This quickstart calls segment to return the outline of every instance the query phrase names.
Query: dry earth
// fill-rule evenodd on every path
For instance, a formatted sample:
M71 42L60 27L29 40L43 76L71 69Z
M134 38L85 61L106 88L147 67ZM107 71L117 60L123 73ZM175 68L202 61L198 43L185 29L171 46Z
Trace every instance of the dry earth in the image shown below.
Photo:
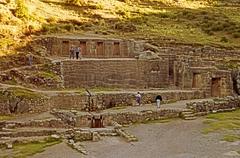
M212 134L204 135L200 132L204 127L201 119L191 121L185 121L179 120L166 123L145 124L135 125L128 128L127 130L138 137L139 141L135 143L128 143L118 137L108 137L99 142L84 142L83 144L88 151L88 155L84 156L71 149L64 144L60 144L49 148L44 152L33 156L33 158L46 158L44 157L53 158L59 157L66 158L77 158L81 157L88 158L239 158L240 156L236 151L239 151L240 142L231 143L220 141L221 137L217 134Z

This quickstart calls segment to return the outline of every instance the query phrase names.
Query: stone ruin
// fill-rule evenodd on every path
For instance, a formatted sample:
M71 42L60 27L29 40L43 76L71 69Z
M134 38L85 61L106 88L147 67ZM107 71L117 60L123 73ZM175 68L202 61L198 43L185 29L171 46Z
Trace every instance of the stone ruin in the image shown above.
M50 37L46 39L46 46L48 53L52 56L69 58L69 50L72 45L81 47L83 60L61 60L61 73L64 81L63 86L68 88L85 87L112 87L140 89L161 88L189 89L199 89L205 91L205 97L221 97L233 94L233 88L231 76L231 72L228 70L222 70L217 68L217 65L214 59L205 59L190 54L186 55L171 54L166 51L163 53L160 48L147 44L142 41L124 40L117 39L95 38L91 37L87 38L81 37L75 38L61 37Z
M234 95L231 71L224 69L219 69L216 61L212 58L210 54L214 54L217 58L222 57L222 54L210 49L203 49L206 51L202 57L200 56L203 50L198 48L196 52L186 53L189 48L185 48L173 51L174 48L157 47L141 41L91 37L49 36L41 41L41 45L46 47L47 55L55 59L55 63L57 74L60 74L62 81L62 87L70 89L77 88L86 88L86 93L68 92L64 93L60 92L48 92L42 97L37 100L30 100L24 103L26 110L21 112L36 112L51 111L52 118L39 120L17 121L4 121L0 122L0 137L20 137L24 135L22 131L11 131L12 129L29 127L34 128L51 128L47 130L23 131L30 136L43 136L56 134L68 140L69 145L85 154L87 153L77 142L88 140L99 141L102 136L120 136L124 138L128 141L137 141L137 138L125 131L121 125L125 125L169 118L176 118L181 117L185 119L195 119L195 113L201 115L203 111L206 114L215 110L226 110L239 108L239 97L235 98L228 98L221 104L209 101L197 103L193 102L189 103L186 108L145 109L134 109L134 111L122 110L111 111L111 108L125 106L130 107L135 105L135 95L137 91L144 93L143 104L151 104L155 102L155 96L160 94L163 98L163 103L168 103L174 101L209 98L214 97L222 97ZM69 59L69 50L72 45L81 47L82 59L78 60ZM102 92L92 92L88 89L93 87L117 88L121 90ZM14 140L2 139L0 143L7 143ZM0 111L7 112L2 110L3 105L0 101ZM227 52L226 56L232 53Z

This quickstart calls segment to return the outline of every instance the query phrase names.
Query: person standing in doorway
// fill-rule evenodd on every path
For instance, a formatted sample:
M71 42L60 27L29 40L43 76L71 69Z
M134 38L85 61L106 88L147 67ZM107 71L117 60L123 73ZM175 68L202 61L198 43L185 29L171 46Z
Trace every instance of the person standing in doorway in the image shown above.
M161 95L157 95L156 98L156 104L157 108L160 108L160 104L162 100L162 99Z
M70 59L74 59L75 55L74 53L74 49L73 45L72 45L69 51L70 51Z
M76 53L76 59L79 59L80 51L80 47L77 47L75 51Z
M141 101L142 97L140 93L141 92L137 92L136 98L136 102L138 106L141 106Z

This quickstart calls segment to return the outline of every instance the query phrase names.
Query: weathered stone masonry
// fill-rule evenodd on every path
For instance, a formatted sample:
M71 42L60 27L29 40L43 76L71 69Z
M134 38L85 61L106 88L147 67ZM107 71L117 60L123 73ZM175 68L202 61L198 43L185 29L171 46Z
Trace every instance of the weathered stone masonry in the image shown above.
M63 61L63 66L64 86L72 88L77 87L95 87L93 86L108 87L144 88L156 87L154 88L167 87L169 84L169 79L168 60L139 60L135 59L119 60L113 60L107 59L109 60L93 60L67 61Z
M134 42L130 41L123 40L117 39L95 38L90 38L72 37L66 38L68 37L50 37L48 38L47 39L47 44L46 46L48 51L50 55L61 57L69 57L69 50L71 46L78 47L80 47L82 51L82 55L83 57L94 58L125 58L134 57Z

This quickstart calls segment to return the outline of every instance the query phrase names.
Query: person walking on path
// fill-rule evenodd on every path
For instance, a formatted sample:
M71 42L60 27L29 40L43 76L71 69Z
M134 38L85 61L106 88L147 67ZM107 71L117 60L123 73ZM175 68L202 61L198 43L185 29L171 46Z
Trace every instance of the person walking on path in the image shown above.
M74 47L72 45L69 51L71 52L69 52L70 54L70 59L74 59L75 56L74 51Z
M160 108L160 104L162 100L162 99L161 95L157 95L156 98L156 104L157 108Z
M136 102L138 106L141 106L141 101L142 97L140 93L141 92L137 92L136 98Z

